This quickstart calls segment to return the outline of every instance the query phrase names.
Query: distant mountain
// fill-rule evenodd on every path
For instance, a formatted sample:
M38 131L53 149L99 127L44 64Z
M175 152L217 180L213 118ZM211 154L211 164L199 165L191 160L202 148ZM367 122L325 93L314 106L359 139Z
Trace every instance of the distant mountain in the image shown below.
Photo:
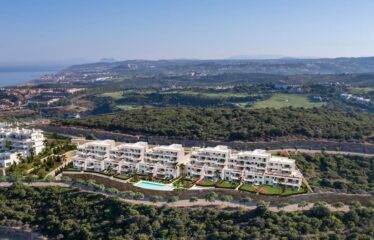
M165 77L185 77L194 79L206 76L214 76L226 74L266 74L286 76L299 75L312 75L321 74L325 75L332 74L359 74L374 73L374 57L364 57L360 58L337 58L331 59L327 58L313 59L284 58L276 59L271 59L241 60L237 59L215 60L190 60L186 59L174 60L146 60L108 61L85 64L75 65L65 69L52 77L44 78L49 80L62 81L66 83L73 82L87 82L104 81L110 79L126 77L141 77L148 78L164 76Z
M275 59L290 58L290 57L282 55L239 55L235 56L232 56L226 59L233 60L258 60L271 59Z

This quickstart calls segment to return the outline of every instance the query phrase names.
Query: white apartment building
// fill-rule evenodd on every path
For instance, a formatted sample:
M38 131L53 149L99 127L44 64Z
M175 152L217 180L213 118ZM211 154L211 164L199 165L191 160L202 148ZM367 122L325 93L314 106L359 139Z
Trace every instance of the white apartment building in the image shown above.
M224 179L230 181L237 181L241 180L246 183L250 184L259 185L263 184L268 185L281 185L295 187L300 187L302 182L302 175L296 167L295 160L284 157L275 157L263 150L256 150L252 151L243 151L231 156L227 167L224 171Z
M177 178L180 174L180 167L179 169L180 164L184 163L188 160L185 155L183 146L179 144L172 144L167 146L158 146L147 150L144 157L144 161L140 163L139 168L140 173L145 174L161 177L172 178Z
M144 142L139 142L135 143L130 143L122 144L116 147L110 151L110 159L104 161L104 168L107 169L109 168L116 169L118 172L123 173L137 172L139 169L139 164L143 161L145 154L148 149L148 143Z
M79 146L77 153L73 160L74 167L78 169L95 171L110 170L123 174L137 172L141 174L151 175L162 178L175 178L185 173L189 177L194 178L212 180L216 180L223 179L229 181L240 181L248 184L259 185L279 185L295 187L300 187L302 183L302 175L295 165L295 160L284 157L275 157L263 150L245 151L241 151L234 153L226 146L219 145L215 147L208 147L204 148L196 147L191 148L191 155L185 155L183 146L179 144L174 144L166 146L157 146L149 149L147 142L127 143L118 145L112 140L89 142ZM185 165L184 173L181 169L181 164Z
M26 129L16 127L18 128L0 128L0 151L4 151L19 152L25 156L29 154L29 151L32 147L35 151L35 155L39 153L43 150L44 146L44 136L42 130L34 129ZM6 145L10 145L11 146L10 150Z
M222 179L224 175L224 171L223 171L226 167L231 154L231 150L226 146L219 145L215 147L205 147L207 148L194 147L191 149L190 162L186 165L187 175L193 178L202 178L211 180L218 179Z
M15 163L19 163L19 160L17 156L17 153L6 152L2 152L1 154L0 152L0 168L4 168L9 167L13 164Z
M162 177L167 177L174 178L180 175L179 165L185 161L184 148L178 144L174 144L167 146L157 146L150 149L147 142L127 143L118 145L112 140L105 140L103 141L93 141L78 146L76 154L73 159L73 165L75 169L95 171L109 170L124 174L124 173L137 172L144 174Z
M73 159L73 164L74 168L82 170L98 171L102 171L104 168L104 162L110 160L110 153L113 148L115 148L115 140L105 140L103 141L95 141L86 143L78 146L77 148L77 152ZM115 164L113 164L113 168L116 169Z

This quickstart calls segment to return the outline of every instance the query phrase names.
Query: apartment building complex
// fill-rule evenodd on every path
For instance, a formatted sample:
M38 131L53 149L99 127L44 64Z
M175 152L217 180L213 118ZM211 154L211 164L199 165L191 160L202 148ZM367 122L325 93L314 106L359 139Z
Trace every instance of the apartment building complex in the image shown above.
M148 151L148 143L144 142L139 142L135 143L130 143L122 144L111 150L110 155L110 159L103 164L105 169L111 168L123 174L124 173L137 172L139 169L139 164L143 161L145 153Z
M180 173L180 164L186 163L187 159L184 153L184 148L179 144L174 144L167 146L158 146L150 149L145 153L144 161L140 164L139 169L141 173L146 174L151 174L154 176L173 178L179 177Z
M234 152L226 146L219 145L215 147L205 147L207 148L195 147L191 148L190 154L186 155L183 146L179 144L174 144L167 146L158 146L150 148L146 142L130 143L116 145L113 140L107 140L103 141L94 141L78 146L78 150L76 155L73 160L74 167L78 169L100 171L105 170L109 170L121 173L139 172L138 173L160 177L175 178L182 175L186 175L195 179L217 180L222 179L229 181L239 181L250 184L259 185L263 184L268 185L279 185L295 187L300 187L302 183L302 175L295 165L295 160L284 157L275 157L263 150L245 151ZM180 168L183 163L184 168Z
M27 156L30 154L30 150L33 149L36 154L40 153L44 148L44 135L42 130L32 129L16 128L6 127L0 128L0 153L1 151L0 160L0 167L8 167L14 163L18 163L19 159L15 155L20 154L23 156Z
M95 141L86 143L78 146L76 154L73 160L73 166L78 169L94 171L102 171L104 168L104 162L110 160L110 154L111 150L115 148L115 140L105 140L103 141Z
M241 180L249 184L253 184L257 185L261 184L270 185L281 185L295 187L300 187L302 182L302 174L296 167L295 160L284 157L275 157L263 150L256 150L252 151L242 151L232 155L229 160L227 167L224 171L224 175L223 179L231 181L237 181Z
M14 163L18 163L19 161L19 160L16 153L6 152L1 152L0 155L0 168L3 168L11 166Z
M199 148L201 147L194 147L191 149L190 162L186 165L187 175L193 178L216 179L223 179L224 174L224 170L227 166L228 160L231 154L231 150L226 146L219 145L215 147Z
M105 140L91 142L78 146L77 154L73 159L73 166L78 169L86 170L99 171L108 170L123 174L133 172L138 172L142 174L151 175L161 177L174 178L179 176L179 165L184 162L186 158L184 152L182 145L174 144L167 146L157 146L153 148L149 148L146 142L129 143L117 145L113 140Z

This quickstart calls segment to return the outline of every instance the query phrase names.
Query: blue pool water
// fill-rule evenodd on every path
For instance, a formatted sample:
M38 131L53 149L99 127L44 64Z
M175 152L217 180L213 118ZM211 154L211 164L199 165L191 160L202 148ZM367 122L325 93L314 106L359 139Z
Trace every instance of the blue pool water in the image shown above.
M146 189L156 190L163 191L172 191L174 188L172 186L160 183L153 182L147 181L141 181L133 185L135 186Z

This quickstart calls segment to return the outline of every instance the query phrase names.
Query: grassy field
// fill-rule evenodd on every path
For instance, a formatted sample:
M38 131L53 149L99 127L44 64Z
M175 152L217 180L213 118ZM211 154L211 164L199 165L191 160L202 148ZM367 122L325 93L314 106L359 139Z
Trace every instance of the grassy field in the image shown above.
M263 101L256 102L254 106L254 108L275 108L279 109L280 108L292 106L293 107L303 107L305 108L320 107L324 104L323 103L317 102L312 102L309 100L307 95L299 94L274 94L271 98Z
M118 91L114 92L108 92L100 94L99 96L106 97L110 97L116 100L122 98L123 94L123 91Z
M175 94L177 93L187 95L201 95L207 97L216 98L220 97L224 98L233 97L246 97L249 95L245 93L234 93L230 92L214 93L197 92L193 91L171 91L169 92L164 92L164 94Z
M349 89L350 93L355 94L365 94L369 92L374 91L374 87L353 87Z
M128 110L139 109L144 107L149 108L153 108L153 106L149 105L116 105L116 107L118 107L120 109L124 110Z

